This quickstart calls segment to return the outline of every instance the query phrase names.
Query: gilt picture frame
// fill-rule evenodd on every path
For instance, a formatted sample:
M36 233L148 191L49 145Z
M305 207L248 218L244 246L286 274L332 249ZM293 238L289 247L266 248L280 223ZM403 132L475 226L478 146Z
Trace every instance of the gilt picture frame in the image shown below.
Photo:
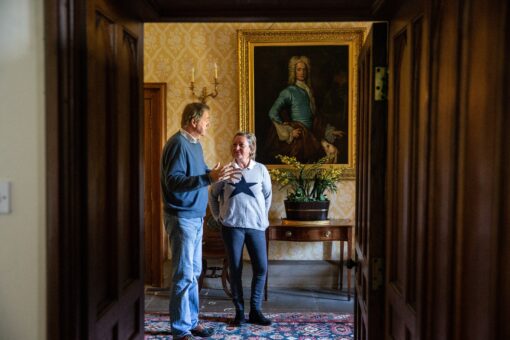
M356 158L356 119L358 84L358 56L361 48L364 31L360 29L323 29L319 30L238 30L239 91L239 112L240 130L255 133L257 140L257 160L270 168L283 166L275 155L279 154L296 157L303 163L312 163L326 155L331 156L328 164L345 168L343 172L345 178L354 178ZM306 79L300 82L296 81L295 69L299 63L306 66Z

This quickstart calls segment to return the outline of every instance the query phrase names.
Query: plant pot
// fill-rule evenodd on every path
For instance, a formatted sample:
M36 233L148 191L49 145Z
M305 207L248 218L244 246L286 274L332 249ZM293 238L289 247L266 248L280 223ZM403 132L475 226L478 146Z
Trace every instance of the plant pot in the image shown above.
M313 221L320 220L328 220L329 201L303 202L297 202L285 200L284 202L287 220Z

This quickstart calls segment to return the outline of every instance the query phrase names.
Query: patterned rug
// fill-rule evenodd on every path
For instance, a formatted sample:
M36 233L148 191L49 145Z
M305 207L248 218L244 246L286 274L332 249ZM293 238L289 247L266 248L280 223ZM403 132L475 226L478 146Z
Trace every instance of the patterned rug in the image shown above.
M201 322L207 327L213 327L215 330L215 335L208 339L247 340L274 339L311 340L328 340L332 339L347 340L354 339L354 323L352 314L322 313L265 313L274 323L269 326L261 326L250 324L245 324L239 327L233 327L228 324L233 318L233 314L225 313L203 313L200 317ZM145 340L168 340L172 339L169 323L169 318L167 313L147 313L145 316Z

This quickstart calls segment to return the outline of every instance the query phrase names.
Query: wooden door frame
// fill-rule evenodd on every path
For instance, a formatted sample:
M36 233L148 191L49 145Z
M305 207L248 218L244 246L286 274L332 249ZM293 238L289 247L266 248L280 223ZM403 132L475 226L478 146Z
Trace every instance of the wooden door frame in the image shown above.
M424 278L427 274L423 263L428 248L425 236L424 217L428 193L427 178L429 134L428 105L428 22L422 2L415 2L402 7L394 17L388 36L389 48L390 90L392 97L389 103L388 124L387 192L385 201L387 205L386 228L385 234L387 238L386 292L385 311L386 316L385 337L394 337L400 339L404 331L413 339L419 339L424 305Z
M83 333L82 322L87 312L84 308L86 304L85 284L86 280L83 273L72 269L82 266L86 249L80 249L80 241L85 235L86 212L82 209L85 205L87 189L82 179L85 175L86 161L86 131L87 90L84 86L87 82L86 70L83 66L86 62L86 20L87 0L45 0L44 5L45 53L45 70L46 114L45 118L46 152L46 214L47 284L46 288L47 304L47 339L80 339ZM239 22L262 22L279 19L276 15L260 17L242 17ZM136 8L136 4L145 2L141 1L137 2L130 1L125 7ZM333 14L329 13L323 17L327 21L336 19ZM199 22L200 20L186 19L185 22ZM299 22L307 21L306 17L300 17Z
M438 152L443 143L437 138L432 140L429 192L431 207L427 207L427 257L424 273L435 273L424 278L424 289L428 300L434 302L423 310L421 331L424 338L462 338L464 332L483 333L489 326L494 336L510 334L510 324L503 319L510 305L507 287L510 280L505 261L501 260L510 251L504 245L510 242L509 221L509 135L502 132L510 129L508 114L508 87L503 86L510 75L508 65L501 62L501 55L510 53L509 36L502 33L508 25L508 8L494 0L485 1L474 0L465 8L455 2L453 9L440 1L432 1L427 6L426 18L430 20L431 78L429 82L431 101L430 116L433 126L444 118L437 95L441 89L437 78L448 76L451 71L440 73L443 67L442 58L449 57L441 47L451 36L442 34L452 32L456 34L468 29L472 36L462 36L472 52L456 58L456 65L460 65L459 80L472 80L461 88L460 98L446 93L446 100L453 103L455 112L462 112L457 117L464 124L453 142L460 144L457 165L467 172L445 193L441 192L440 179L449 176ZM82 265L84 249L77 246L85 230L85 213L81 208L85 205L86 191L82 180L86 163L85 157L86 111L86 71L83 67L86 57L85 0L44 0L45 51L46 137L47 311L47 339L79 339L83 333L80 328L83 317L85 279L80 271L72 270ZM491 71L492 78L482 78L485 88L494 91L492 102L483 102L481 109L489 116L477 115L478 108L467 95L480 87L479 79L470 78L472 66L495 67L497 72ZM492 46L487 60L482 59L482 65L470 64L479 57L487 57L479 47L490 30L498 35L500 46ZM458 226L458 231L444 225L450 222L441 216L440 204L446 201L454 206L449 211L453 216L453 227ZM469 133L475 133L480 126L484 137L471 153L465 153L465 146L472 146ZM445 17L450 18L462 14L463 22L454 30L441 26ZM441 290L461 288L441 304ZM470 261L476 256L483 259L488 268L485 272ZM445 230L459 236L455 241L441 242ZM479 9L486 10L484 2L494 16L474 15L472 11ZM489 194L485 191L476 192L477 187L464 191L466 183L479 185L481 189L492 188ZM484 222L470 217L482 207ZM437 286L436 277L448 277L448 283L443 286ZM488 185L479 181L477 170L485 172ZM471 307L488 297L488 303L477 309ZM457 255L458 264L445 258L445 254ZM480 287L472 278L487 278ZM447 325L442 329L437 320L446 320ZM471 322L478 314L483 316L479 322ZM453 55L454 47L448 47ZM456 313L451 321L452 310Z
M157 207L152 206L144 208L145 214L150 213L153 221L157 219L161 221L157 226L153 224L145 226L144 240L145 246L145 268L150 268L150 273L146 273L146 283L156 287L163 287L164 275L163 267L164 259L168 257L168 242L162 223L162 203L160 190L155 191L157 197L153 197L152 201ZM144 92L148 89L156 90L160 95L160 101L159 106L161 109L157 111L158 116L154 118L161 124L155 124L150 128L153 132L155 127L160 130L155 134L161 136L160 143L159 157L160 159L162 149L167 138L167 130L166 126L167 122L166 105L167 83L144 83ZM150 186L160 188L159 175L156 182L154 178ZM145 167L154 165L149 165L146 158L144 161ZM159 167L157 167L154 172L159 173ZM148 132L149 127L145 126L145 132ZM147 122L147 117L144 117L144 121ZM149 207L151 212L146 211ZM156 145L151 146L156 148Z
M77 46L85 43L85 32L79 27L85 27L85 8L81 7L64 6L64 0L46 0L44 4L45 53L46 127L46 171L47 275L47 339L80 338L82 321L86 312L83 308L85 281L82 271L73 270L81 265L85 249L81 249L79 241L85 229L86 212L78 208L85 206L86 196L86 188L83 181L86 165L86 144L85 140L86 128L86 90L83 86L86 78L86 70L82 67L86 54L77 52Z
M425 290L427 304L424 310L422 333L424 339L501 339L510 337L510 324L505 318L510 308L510 276L506 259L509 254L510 231L508 227L510 222L509 177L510 144L509 91L510 68L506 60L510 52L510 36L507 32L510 22L510 9L507 2L494 0L447 1L432 0L426 4L430 21L430 115L431 125L427 220L428 258L426 264Z
M87 34L86 27L88 4L87 0L44 0L45 70L45 84L46 192L46 278L46 312L47 316L46 339L82 339L87 335L88 329L87 318L88 312L87 270L84 264L87 258L88 248L83 239L87 237L87 210L82 208L87 206L87 184L85 179L87 175L87 112L88 108L87 93L87 47ZM144 203L140 199L140 207Z
M377 339L383 331L384 323L384 289L382 282L384 273L380 272L379 282L374 278L377 274L376 263L381 264L385 262L385 199L387 144L387 125L388 105L387 98L376 99L376 67L383 68L378 72L385 72L388 66L387 55L387 46L379 46L380 42L387 43L388 23L374 23L360 51L359 64L359 89L357 133L356 210L356 244L355 248L356 268L356 281L355 320L356 338L361 339Z

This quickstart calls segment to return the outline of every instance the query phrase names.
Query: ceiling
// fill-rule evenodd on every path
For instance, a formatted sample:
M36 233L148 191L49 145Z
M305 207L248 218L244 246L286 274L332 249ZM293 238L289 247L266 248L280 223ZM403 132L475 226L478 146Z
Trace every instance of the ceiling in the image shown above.
M286 22L323 21L343 21L386 20L389 9L398 0L129 0L129 6L144 22L259 22L282 21Z

